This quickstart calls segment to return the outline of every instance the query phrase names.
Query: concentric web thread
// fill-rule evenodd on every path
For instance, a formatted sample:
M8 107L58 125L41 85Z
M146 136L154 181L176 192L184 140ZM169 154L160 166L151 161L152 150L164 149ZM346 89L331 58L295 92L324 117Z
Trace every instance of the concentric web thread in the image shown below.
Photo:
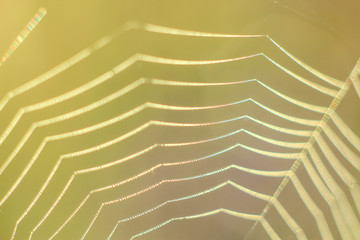
M249 98L238 97L236 101L203 106L172 105L161 102L146 102L114 117L90 126L44 137L29 159L22 159L22 170L6 188L1 196L0 205L5 208L11 198L28 179L37 161L50 143L61 144L61 140L69 139L103 131L109 127L135 117L146 110L156 110L186 114L190 112L210 112L223 109L237 109L244 104L252 104L254 109L261 109L279 121L275 124L253 116L253 111L236 117L208 122L178 122L149 119L143 124L122 134L98 144L91 144L86 148L56 156L56 160L41 182L41 187L34 192L14 224L11 239L33 239L42 238L39 233L54 216L80 176L86 176L91 179L94 173L100 173L135 159L141 159L152 151L171 148L182 149L187 146L195 147L211 143L216 143L240 134L256 139L256 146L235 142L222 150L197 158L186 159L176 162L165 159L158 160L155 165L143 171L138 171L132 176L98 188L92 188L85 198L73 199L76 205L66 217L61 217L61 223L51 228L52 233L45 238L55 239L73 223L73 219L87 207L87 202L111 190L121 192L121 188L161 169L177 169L181 166L194 165L237 149L254 154L262 161L285 160L291 162L289 169L267 170L247 168L238 163L225 166L212 171L190 176L184 172L182 178L163 178L154 184L148 184L139 190L119 198L114 198L99 202L94 216L78 228L81 233L81 239L90 238L104 209L127 203L149 192L156 192L159 187L165 185L208 178L233 169L256 176L283 179L276 190L270 195L247 187L230 179L200 191L176 198L166 199L144 211L133 211L132 215L127 217L119 217L114 225L104 238L112 239L116 236L123 238L116 230L123 224L155 213L168 205L174 205L181 201L193 200L227 186L231 186L253 198L263 201L265 207L258 212L246 212L220 207L203 212L194 211L192 215L172 216L168 220L129 234L130 239L145 237L155 232L166 229L166 225L193 219L199 219L224 213L253 223L244 237L250 239L259 222L270 240L284 238L273 226L273 222L267 219L271 205L275 208L286 226L297 239L311 239L306 230L298 223L299 217L291 215L279 197L289 181L315 223L320 236L324 239L335 239L338 233L342 239L356 239L360 234L360 188L357 177L344 161L359 172L360 140L356 134L335 111L352 86L359 96L359 61L348 79L343 82L321 73L307 65L292 55L267 35L238 35L198 32L135 22L129 22L113 34L105 37L46 73L20 87L9 92L0 103L1 112L12 98L27 91L32 91L38 86L92 55L93 51L99 51L119 36L131 30L135 30L162 35L182 36L192 38L265 38L291 60L321 80L323 84L316 83L285 67L262 52L251 55L233 58L209 60L188 60L167 58L137 53L105 73L83 85L63 94L38 103L20 108L1 134L0 146L5 143L25 114L54 107L63 102L76 101L75 97L94 89L118 75L138 62L150 63L160 65L185 66L220 65L260 57L264 58L277 68L300 83L321 94L328 97L328 104L324 106L296 99L271 87L260 79L252 79L224 82L203 82L148 78L143 76L109 95L66 113L32 123L8 156L4 156L1 161L0 178L5 178L7 170L13 163L37 130L62 122L72 120L89 112L101 109L108 104L135 92L142 86L160 86L185 92L189 89L210 88L254 85L271 95L300 109L314 113L317 117L313 119L303 118L278 110L269 103L263 103L255 97ZM74 170L69 178L60 183L61 190L51 194L52 183L65 163L76 162L80 158L96 153L100 153L111 147L136 137L146 130L154 127L158 129L173 128L182 129L220 126L235 122L239 122L245 119L276 134L298 139L293 141L286 141L270 138L246 128L240 128L206 139L193 136L194 140L182 142L173 137L171 142L163 142L153 139L151 144L144 148L117 160L109 160L93 166ZM297 169L302 165L316 189L326 204L325 208L317 203L302 183L297 174ZM48 198L50 202L37 221L31 223L31 231L25 233L21 229L26 225L22 222L40 206L38 202ZM268 144L282 150L265 150L262 144ZM291 124L294 128L280 126L284 122ZM329 208L331 219L325 213L326 206ZM334 222L335 230L329 226Z

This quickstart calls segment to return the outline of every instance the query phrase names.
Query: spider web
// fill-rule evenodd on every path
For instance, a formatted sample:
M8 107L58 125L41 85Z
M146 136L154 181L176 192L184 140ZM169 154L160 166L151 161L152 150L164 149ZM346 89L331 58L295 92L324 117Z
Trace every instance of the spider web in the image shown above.
M132 21L125 24L116 32L106 36L54 68L23 85L7 93L0 103L0 112L17 96L37 88L106 49L118 39L135 32L143 35L150 34L168 41L179 38L185 41L201 41L195 46L200 46L206 41L230 39L247 43L258 40L265 41L297 66L296 71L282 65L260 49L239 56L205 60L163 57L148 53L136 53L126 58L114 67L89 81L60 95L20 108L2 131L0 145L6 145L13 135L19 135L8 154L2 156L0 171L2 181L0 207L10 212L21 201L23 206L16 210L11 239L59 238L70 228L76 238L160 238L156 234L171 226L202 219L217 219L221 217L246 229L235 233L248 239L261 227L269 239L310 239L316 236L326 239L355 239L359 235L360 189L358 184L360 139L336 111L345 105L348 94L359 96L359 61L346 81L341 81L317 71L292 55L268 35L243 35L200 32ZM248 66L261 62L266 64L270 75L288 80L291 84L284 87L274 85L262 75L253 76L253 71L248 71L249 79L238 76L232 80L207 78L196 81L196 71L209 72L222 72L237 68L245 72ZM126 73L137 66L141 75L125 84L108 85L111 93L92 97L102 85L127 79ZM49 117L33 123L22 133L18 130L23 117L38 111ZM175 74L167 79L152 76L161 68L169 68ZM101 122L94 116L94 123L84 127L84 118L103 114ZM73 109L55 110L58 105L77 101ZM67 149L53 159L52 149ZM296 193L290 198L281 198L286 190ZM48 129L55 125L57 134L52 134ZM71 131L62 130L69 123ZM298 207L307 213L293 211ZM50 115L44 111L55 108ZM85 100L80 96L91 93ZM32 189L23 197L26 188ZM314 223L310 229L306 221ZM115 103L109 110L105 107ZM37 132L45 132L36 137ZM30 152L30 157L23 157ZM294 93L298 89L301 94Z

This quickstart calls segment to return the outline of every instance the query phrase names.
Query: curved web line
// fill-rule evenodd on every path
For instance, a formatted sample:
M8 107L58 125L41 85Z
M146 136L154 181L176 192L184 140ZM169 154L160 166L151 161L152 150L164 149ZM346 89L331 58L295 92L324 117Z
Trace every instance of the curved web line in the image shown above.
M315 126L317 123L317 121L299 118L280 113L265 106L252 99L246 99L236 102L227 104L207 106L203 107L184 107L165 105L154 103L146 103L138 107L131 110L126 113L114 118L104 122L101 124L97 124L82 130L76 130L70 133L66 133L45 138L32 158L15 182L5 195L0 201L0 207L8 199L15 190L35 162L41 152L44 148L47 142L53 140L57 140L82 134L87 133L91 131L96 130L100 127L108 126L138 113L148 107L158 109L172 110L183 111L204 110L209 109L220 108L243 103L248 101L254 103L258 106L267 111L277 116L286 120L305 125L311 126ZM126 134L130 136L146 128L144 126L152 124L151 121L136 129ZM20 142L20 148L25 142L35 128L31 127L29 132L25 136L25 141ZM11 159L4 163L8 165L13 158L14 154L11 154L9 159ZM95 151L98 147L94 147Z
M142 54L136 54L126 60L111 70L103 74L91 81L77 88L66 93L48 100L35 104L20 108L0 137L0 144L1 146L13 129L22 118L23 114L43 109L70 99L81 94L106 81L128 68L138 61L152 63L172 65L205 65L238 61L259 56L263 56L277 66L282 70L296 79L305 84L321 92L330 96L335 96L336 91L309 81L302 77L286 69L262 53L236 58L214 60L194 61L173 59L165 58Z
M113 33L105 36L90 46L84 49L67 60L38 77L15 89L7 93L4 98L0 102L0 112L12 98L29 90L47 81L88 57L96 51L106 46L118 37L124 33L135 29L166 34L180 35L198 37L232 38L252 38L265 37L270 40L273 44L299 65L321 79L331 84L340 88L341 86L341 81L340 81L321 73L313 68L307 65L295 57L268 36L266 35L250 35L228 34L209 33L185 30L150 24L141 24L136 21L129 21L121 26L120 28Z
M333 154L320 135L323 130L327 135L332 133L326 129L327 120L331 119L339 129L356 149L360 150L359 145L360 141L358 136L347 126L335 112L337 107L346 93L349 87L349 78L343 85L333 79L316 71L295 58L279 46L276 46L301 66L323 80L335 86L341 84L341 89L337 92L319 85L315 85L307 80L294 73L278 64L262 53L248 56L247 57L263 56L286 73L308 85L334 97L334 99L328 109L319 107L317 112L325 112L323 118L319 121L309 121L297 118L290 118L285 114L275 111L251 99L248 100L277 116L303 124L316 127L308 141L296 159L287 176L271 198L272 202L277 201L278 196L289 180L291 180L303 201L315 218L321 234L323 238L328 239L333 238L323 214L306 192L297 178L295 172L300 163L304 163L305 167L312 179L318 179L313 181L321 190L318 189L329 205L334 206L328 191L324 190L324 186L319 176L315 175L306 159L306 153L310 153L311 159L316 163L315 166L329 189L333 194L341 212L339 220L336 223L338 227L344 227L339 233L347 238L351 233L353 237L358 235L359 224L345 195L333 179L327 172L315 150L312 145L317 142L327 158L331 166L335 168L341 179L347 184L350 189L355 189L355 192L351 192L354 199L359 198L357 181L346 171ZM112 70L100 76L100 83L110 78L115 74L122 71L137 61L153 62L163 64L186 65L191 65L214 64L240 60L245 58L238 58L218 60L192 61L163 58L140 54L136 54L123 63L119 65ZM196 108L192 107L176 107L152 103L146 103L156 108L160 108L170 110L190 110L213 109L213 106ZM285 154L271 153L240 144L240 146L263 155L279 157L292 156L291 154ZM13 128L20 119L26 107L19 110L20 114L15 116L15 125L9 125L10 130L4 132L4 141ZM248 134L263 140L273 143L279 143L279 141L271 140L245 130ZM45 102L41 107L47 107L56 104L59 99L57 97ZM269 208L269 204L265 208L259 219L256 220L254 226L263 219ZM277 92L268 88L267 89L288 101L292 98L286 99L286 95L282 95ZM336 207L331 210L333 215L339 216L339 212ZM354 75L351 75L351 80L354 86L355 90L358 90L354 81ZM37 110L39 105L30 105L30 110ZM351 152L345 149L341 154L349 156ZM166 144L163 146L181 146L181 144ZM294 100L292 103L299 105L300 101ZM39 223L31 233L30 238L35 230L39 227ZM207 140L210 141L221 139L222 137ZM198 141L193 144L202 143L208 141ZM95 150L101 150L100 144ZM311 105L303 105L303 107L311 107ZM269 38L271 42L277 45L273 40ZM167 82L171 86L174 82ZM262 34L255 37L264 37ZM349 216L349 218L344 219L344 216ZM84 151L85 154L90 151ZM75 154L74 157L79 156ZM335 183L334 185L328 183Z
M105 104L135 89L145 83L149 82L147 79L139 79L133 83L106 97L91 104L79 109L69 113L64 114L60 116L39 122L33 124L30 129L25 135L15 149L10 155L9 157L1 167L0 170L0 175L14 158L20 150L35 129L40 126L44 126L68 119L75 116L86 112L92 110ZM317 112L323 112L324 108L293 99L285 95L280 93L261 82L257 80L244 80L246 81L236 82L237 84L247 82L254 81L260 84L275 94L284 99L290 102L302 107L306 109L312 109ZM318 123L315 121L302 120L298 118L294 118L280 113L273 110L251 99L248 100L251 101L268 111L274 113L280 117L291 120L292 119L295 121L301 121L305 124L312 126L314 126ZM162 80L152 79L149 83L156 85L167 85L167 84L175 86L180 85L187 86L205 86L207 83L190 83L183 85L183 82L178 82L166 80ZM31 167L27 167L26 169L17 181L16 186L12 188L0 202L0 207L3 203L9 197L26 173ZM167 107L163 105L155 104L157 107L161 107L169 109L174 109L181 110L182 108ZM217 85L222 85L235 84L234 82L230 83L228 82L226 83L214 83ZM92 128L97 129L102 125L97 125ZM138 111L134 111L135 113Z
M65 71L90 56L96 51L101 49L111 43L115 39L121 35L121 34L130 30L128 24L123 24L118 30L111 34L105 36L100 39L93 44L82 50L63 62L41 75L10 91L1 99L0 104L0 113L3 109L12 98L30 90L47 81Z
M347 219L341 211L336 201L334 196L329 190L322 180L313 166L310 162L306 155L305 154L302 158L302 162L307 172L313 183L319 191L322 197L326 202L329 206L331 212L336 225L340 232L341 237L344 239L350 239L351 237L347 224L345 221Z
M166 80L153 79L147 80L149 79L140 78L132 83L108 96L103 98L88 105L73 111L48 119L33 123L30 128L20 141L20 142L9 156L5 162L1 165L0 172L0 176L21 149L22 147L31 136L34 131L39 127L46 126L60 122L80 115L93 110L106 104L111 102L124 95L136 89L146 83L156 85L183 86L220 86L253 82L257 83L269 90L278 96L294 104L309 110L312 110L316 112L322 113L326 110L322 107L300 101L289 97L273 89L260 81L255 79L236 82L214 83L189 83ZM103 124L99 124L94 126L92 129L97 129L101 128Z
M263 200L269 200L270 196L263 194L257 192L246 188L238 184L237 184L230 180L222 183L218 185L201 192L195 193L197 194L190 195L180 198L169 200L158 205L154 207L142 212L127 218L119 220L111 232L107 239L110 240L115 232L119 224L132 220L150 213L163 207L164 207L170 203L175 203L181 201L198 197L212 192L222 188L229 185L250 195ZM286 219L286 222L292 231L297 235L298 239L307 239L302 230L286 211L282 206L280 202L277 201L273 203L276 207L282 218ZM52 239L58 231L50 238Z
M249 150L247 147L241 144L235 144L235 145L216 153L200 158L193 160L171 163L165 163L159 164L135 176L129 178L116 184L111 185L93 190L89 193L81 203L60 228L54 233L53 237L70 221L86 202L92 194L98 192L110 189L121 185L127 183L154 171L159 168L169 166L174 166L192 163L200 161L206 159L210 157L218 156L233 149L237 147L243 147ZM276 200L274 200L273 203L278 210L281 215L286 221L297 235L301 236L303 234L297 225L282 207L280 203ZM274 172L267 172L256 170L252 170L244 167L236 166L237 169L254 174L265 176L270 176L274 177L285 176L286 171ZM266 142L280 146L286 146L287 142L275 141L270 139L266 139L258 138ZM270 200L270 198L264 196L266 195L257 196L255 192L248 194L254 194L255 197L260 197L264 200ZM251 149L255 152L262 154L264 152L259 152L255 149ZM84 173L90 172L87 170L78 171ZM101 166L97 169L104 169ZM265 153L264 155L269 155L269 153ZM281 155L280 158L285 156ZM164 143L162 146L166 146Z
M360 58L357 62L353 72L351 73L350 78L354 87L355 90L359 98L360 98Z
M343 165L335 155L329 147L321 136L322 135L317 135L316 138L318 144L324 155L330 164L333 169L344 183L347 185L353 198L355 204L360 211L360 190L359 186L356 185L357 180L356 179Z
M336 109L346 94L349 88L350 84L350 79L348 78L345 82L342 87L334 98L328 109L319 123L318 127L314 131L313 133L299 157L295 162L292 167L295 172L302 162L303 157L304 157L308 151L312 157L314 161L316 166L320 172L324 181L331 190L337 200L339 206L343 212L346 216L347 223L352 226L350 228L353 233L353 235L356 238L358 230L360 225L345 195L342 190L338 186L335 181L328 173L324 165L323 165L316 152L313 148L313 144L318 141L319 136L323 130L324 126L326 126L329 119L334 119L334 118L340 122L339 118L337 118ZM273 197L277 198L288 182L288 179L284 179L275 193ZM257 223L255 223L246 236L249 236L254 229ZM263 211L262 215L265 215L269 209L270 204ZM320 232L324 239L328 239L329 236L322 232ZM355 182L351 182L350 187L353 188L356 181ZM343 127L345 124L338 124ZM333 185L329 184L329 180ZM349 132L353 132L350 129Z
M343 135L348 141L348 142L352 144L352 146L360 152L360 137L356 135L356 134L341 118L335 111L330 117L330 118Z
M101 204L99 209L92 220L89 226L86 230L84 234L81 239L84 239L87 234L99 215L104 206L110 205L121 202L140 195L148 191L159 187L163 184L168 183L172 183L185 181L194 180L222 173L231 169L243 170L244 168L233 164L222 168L218 169L214 171L206 173L199 175L183 178L173 179L168 179L162 180L157 183L154 184L135 193L128 195L124 197L109 201L105 202ZM264 174L276 176L278 174L283 174L284 171L276 172L278 171L270 172L259 171L258 170L258 174ZM276 175L273 175L273 173L276 174ZM257 171L253 171L253 172L257 172ZM257 193L255 194L259 194L261 193Z
M100 213L103 206L110 204L116 203L137 195L142 193L146 190L141 190L135 194L129 195L120 199L108 202L102 204L89 227L83 237L85 236L93 224ZM310 210L319 211L319 210L316 206L303 188L300 188L299 193L302 197L306 199L305 204L309 204L311 206L308 206ZM318 214L313 216L319 221L320 221L319 226L326 235L331 235L330 231L323 216L321 218ZM278 175L274 175L270 172L258 171L250 171L250 173L259 174L263 176L282 176L282 175L286 176L288 171L282 171L282 174ZM85 199L75 211L61 227L60 230L72 218L86 201L90 195L88 195ZM276 199L272 198L266 198L274 204L277 209L281 211L281 207ZM301 229L294 228L296 229L295 233L300 239L304 237ZM297 180L295 176L294 177L292 173L291 178L295 183L301 187L301 183ZM111 185L100 189L100 191L115 187ZM295 224L290 220L286 219L288 224ZM158 184L156 184L151 187L146 189L151 189L158 186ZM154 171L155 169L152 168L144 172ZM121 181L121 184L125 183L129 180ZM134 176L130 180L134 180ZM162 164L156 166L163 166ZM244 169L242 166L241 168L240 170ZM142 176L143 173L138 175ZM236 144L240 146L242 144ZM203 174L199 176L204 176L204 174ZM164 182L160 182L161 185ZM90 192L96 192L97 190ZM292 172L291 168L289 171ZM284 213L279 212L283 215ZM232 146L229 150L233 148ZM239 166L234 166L237 168ZM248 170L247 168L247 172L249 172Z
M162 180L157 183L152 185L137 192L120 198L102 203L100 207L91 222L89 226L82 237L83 240L93 225L103 208L105 206L106 206L121 202L140 195L150 190L157 188L163 184L168 183L182 182L183 181L194 180L222 173L232 169L242 170L243 169L248 170L253 173L265 176L277 176L281 174L286 176L287 171L261 171L249 169L232 164L223 168L218 169L214 171L206 173L199 175L183 178L173 179L168 179ZM262 193L254 192L254 194L260 195Z
M65 154L61 155L58 160L55 166L39 192L34 199L22 216L18 219L13 236L14 236L17 228L17 226L33 207L49 183L56 172L62 161L62 160L72 158L93 152L104 148L110 146L123 140L143 130L152 125L154 125L158 122L151 121L115 139L91 148L85 149L81 151ZM199 141L183 143L161 144L156 144L142 150L137 153L116 161L103 165L95 167L88 169L78 171L74 173L66 185L62 193L58 197L56 202L50 210L47 215L49 215L54 207L55 207L60 200L63 195L67 190L76 175L101 170L118 164L131 159L137 156L145 153L154 149L158 147L173 147L197 144L213 141L231 136L239 133L243 131L243 129L240 129L218 137ZM272 153L249 147L242 144L238 146L248 149L247 150L274 157L287 158L296 158L297 154ZM34 154L33 161L38 157L44 145L40 145L37 152ZM273 144L280 141L273 141L263 137L260 140L268 141ZM201 126L204 124L196 124L193 126ZM163 121L161 125L166 125ZM175 124L170 124L171 127ZM44 221L47 218L43 218ZM181 126L183 124L178 124ZM286 143L289 145L290 143Z
M272 240L280 240L279 236L276 233L267 221L263 218L259 216L255 215L247 214L234 211L222 208L216 210L200 214L189 216L172 218L158 225L143 232L137 234L131 237L131 240L144 235L160 228L171 222L176 221L185 220L204 217L209 216L220 213L224 213L237 217L243 218L249 220L256 220L260 221L263 227L269 236Z
M344 215L345 219L350 226L351 226L351 230L352 230L355 237L359 234L360 230L357 226L360 226L360 224L356 217L355 213L354 212L351 207L350 203L347 199L345 194L340 187L336 182L331 176L322 162L319 156L313 147L312 146L308 148L309 153L320 175L324 181L326 185L333 194L336 200L339 207Z
M138 23L138 24L134 23L135 26L138 25L146 31L158 33L185 36L201 37L224 38L242 38L246 37L255 38L266 38L284 53L291 59L306 70L308 71L322 80L330 84L339 88L342 86L343 82L332 77L326 75L320 72L306 64L287 51L277 43L268 35L252 35L230 34L223 34L203 32L186 30L169 27L167 27L151 24L146 23L142 24Z
M327 124L323 129L325 134L328 136L328 139L331 139L332 142L335 147L344 157L349 163L359 171L360 171L360 157L351 150L336 134Z
M29 240L31 238L33 234L42 224L50 214L63 196L67 190L77 174L77 173L81 174L82 173L87 173L91 171L101 170L105 168L110 167L114 165L114 163L110 163L110 164L103 166L95 167L89 170L84 170L76 171L72 176L56 200L47 213L43 216L41 220L34 228L30 234ZM211 175L228 170L230 168L237 167L233 165L232 165L225 168L217 170L213 172L192 177L183 179L169 180L164 180L157 184L153 185L145 190L142 190L134 194L127 196L126 199L130 197L132 197L154 188L166 182L170 182L194 179ZM116 164L121 163L125 161L132 159L130 158L126 158L116 162ZM153 149L157 146L159 145L156 144L146 149L146 151L150 151L148 149L152 150ZM139 153L135 153L137 154L131 155L134 156ZM141 151L142 154L145 151ZM277 157L281 157L279 156L274 156ZM126 198L122 198L123 200Z
M84 152L88 153L90 151L86 150ZM38 156L38 153L36 153L35 156ZM79 155L77 154L69 154L72 155ZM140 127L140 129L145 129L141 127ZM276 128L274 129L278 130L280 129ZM95 148L93 149L97 149L99 148ZM296 134L298 134L297 131ZM290 132L292 131L287 131ZM175 145L177 144L172 144ZM265 126L266 126L266 125L265 124ZM133 130L133 132L134 132L134 131ZM136 131L135 130L135 132L136 132ZM232 134L233 134L233 133L232 132ZM203 142L203 141L202 140L202 142Z
M280 157L284 157L284 155L278 155L270 154L270 156L276 157L276 156ZM95 169L100 170L105 168L103 167L97 167L92 169ZM73 179L72 177L71 179L68 183L67 185L68 187ZM170 146L177 145L179 145L179 144L170 144ZM198 143L202 143L205 141L198 141L200 142L196 142ZM260 153L264 154L263 150L262 152L261 150ZM166 146L169 144L164 144L162 145ZM86 169L84 172L88 172ZM180 145L184 145L185 144L181 144ZM249 150L248 146L247 149ZM259 154L259 151L255 151L258 152ZM275 142L270 142L273 143ZM252 149L251 147L250 150ZM264 140L263 138L262 140Z

